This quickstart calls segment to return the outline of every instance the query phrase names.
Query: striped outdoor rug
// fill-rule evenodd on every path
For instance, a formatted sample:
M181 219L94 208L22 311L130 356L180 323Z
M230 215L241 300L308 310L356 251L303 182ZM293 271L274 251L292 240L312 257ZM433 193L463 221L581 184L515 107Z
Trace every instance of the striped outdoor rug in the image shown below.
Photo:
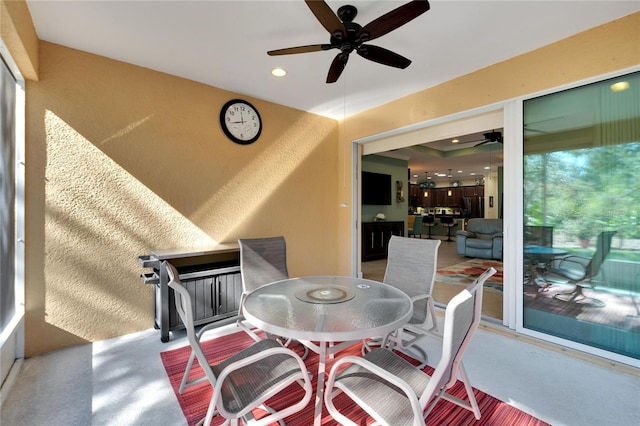
M474 389L475 394L482 414L481 420L476 421L473 413L446 401L440 401L427 419L429 425L517 425L522 426L547 424L489 395ZM178 389L190 352L190 346L160 353L160 355L169 379L189 426L194 425L205 416L211 396L211 387L207 381L187 388L181 396ZM203 342L203 349L211 363L219 362L254 342L243 332L240 332ZM285 423L290 426L309 426L313 424L313 409L314 397L308 406L300 412L285 419ZM374 422L345 396L342 412L350 411L349 417L363 426ZM298 401L302 390L297 386L292 386L291 391L277 396L267 404L277 410L287 404L287 399L295 397ZM318 355L310 351L306 364L314 374L314 392L317 375ZM448 392L466 400L466 395L462 382L459 382ZM338 356L359 355L361 346L358 344L339 353ZM322 425L337 425L336 421L323 409ZM195 366L192 370L192 375L196 377L201 375L200 368L195 361ZM218 426L224 421L219 417L214 417L213 424ZM430 373L434 370L427 366L424 371ZM327 360L327 374L331 365L331 361ZM256 418L261 416L256 411Z

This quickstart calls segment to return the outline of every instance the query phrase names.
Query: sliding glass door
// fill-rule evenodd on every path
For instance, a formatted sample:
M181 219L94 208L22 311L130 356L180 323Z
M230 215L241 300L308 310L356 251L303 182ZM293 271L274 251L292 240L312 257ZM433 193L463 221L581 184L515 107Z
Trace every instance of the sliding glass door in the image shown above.
M0 58L0 199L0 332L8 325L15 313L15 288L14 284L15 244L15 200L16 196L15 147L15 117L16 83L6 64Z
M524 133L523 156L523 253L524 263L523 328L635 359L640 359L640 73L632 73L616 78L527 100L523 102Z

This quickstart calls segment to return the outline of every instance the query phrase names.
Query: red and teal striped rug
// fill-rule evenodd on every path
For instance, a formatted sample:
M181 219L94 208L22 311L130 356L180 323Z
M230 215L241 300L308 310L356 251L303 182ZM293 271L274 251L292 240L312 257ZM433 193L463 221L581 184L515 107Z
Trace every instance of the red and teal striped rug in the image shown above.
M446 401L440 400L427 419L428 425L496 425L541 426L547 424L524 412L481 391L473 389L481 411L481 420L475 420L473 413ZM205 416L211 395L211 387L206 381L188 388L180 395L178 391L190 352L189 346L163 352L160 355L170 381L189 426L194 425ZM202 343L205 353L212 364L220 361L239 351L253 342L243 331L211 340ZM304 410L285 419L285 423L290 426L309 426L313 424L313 398ZM349 417L359 424L366 425L374 422L345 396L343 410L350 410ZM293 386L290 392L284 392L270 400L267 404L275 409L286 405L288 397L298 400L301 389L297 386ZM317 372L318 355L311 351L305 362L312 372ZM448 393L466 400L466 395L463 384L459 381ZM341 352L336 356L359 355L361 344L357 344ZM322 419L322 426L338 425L324 408ZM200 368L195 361L195 366L192 370L192 378L202 375ZM219 417L215 417L212 424L219 425L224 421ZM426 366L425 371L430 374L434 369ZM331 360L327 360L327 373L331 365ZM314 391L317 375L314 374ZM255 413L258 418L259 413Z

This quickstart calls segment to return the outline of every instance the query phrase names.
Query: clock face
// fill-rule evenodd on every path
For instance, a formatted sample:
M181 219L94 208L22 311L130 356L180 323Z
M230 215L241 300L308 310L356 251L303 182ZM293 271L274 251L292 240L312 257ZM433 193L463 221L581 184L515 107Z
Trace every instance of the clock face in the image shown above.
M233 141L240 144L250 144L256 141L260 136L262 125L260 116L256 108L248 102L239 99L235 99L226 103L223 107L220 113L220 123L225 134Z

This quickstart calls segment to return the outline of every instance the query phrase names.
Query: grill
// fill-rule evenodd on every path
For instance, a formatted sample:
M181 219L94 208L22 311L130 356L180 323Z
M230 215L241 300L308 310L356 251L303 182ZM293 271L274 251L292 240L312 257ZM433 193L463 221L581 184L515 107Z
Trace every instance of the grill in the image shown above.
M195 324L199 325L217 322L222 325L235 321L237 317L242 290L239 262L239 249L236 243L216 246L195 251L183 249L157 250L147 255L138 256L138 262L143 268L152 270L141 274L145 284L154 285L154 327L160 330L161 342L169 342L169 332L185 328L175 308L175 298L173 290L168 287L168 277L166 271L161 268L162 261L166 260L175 266L178 271L180 279L188 290L192 298Z

